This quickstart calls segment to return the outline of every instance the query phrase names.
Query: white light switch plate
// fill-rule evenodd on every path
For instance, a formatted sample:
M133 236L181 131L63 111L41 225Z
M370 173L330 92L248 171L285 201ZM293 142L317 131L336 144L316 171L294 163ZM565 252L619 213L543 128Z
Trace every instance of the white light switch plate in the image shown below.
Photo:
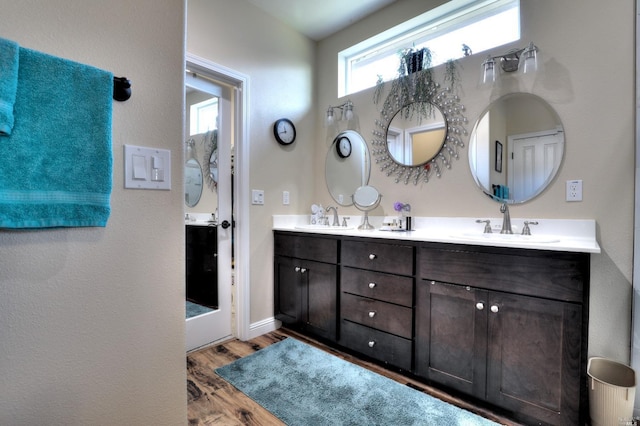
M132 145L124 145L124 188L134 189L171 190L171 150L136 146Z
M255 205L264 205L264 190L254 190L256 189L252 190L252 204Z

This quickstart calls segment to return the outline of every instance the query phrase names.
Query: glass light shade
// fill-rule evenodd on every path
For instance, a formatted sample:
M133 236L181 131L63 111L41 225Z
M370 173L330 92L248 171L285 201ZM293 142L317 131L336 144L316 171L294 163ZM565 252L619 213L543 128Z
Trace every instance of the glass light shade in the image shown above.
M523 73L527 74L536 72L538 69L538 59L537 54L538 50L536 46L531 42L524 50L521 56L521 60L523 69Z
M325 126L327 127L331 126L334 122L334 115L333 108L329 107L326 113L325 122Z
M352 104L349 103L345 105L344 114L343 118L346 120L352 120L353 118L353 108Z
M494 59L489 56L482 64L482 79L481 81L483 85L491 85L495 83L497 77L496 72L497 71L495 67L496 64Z

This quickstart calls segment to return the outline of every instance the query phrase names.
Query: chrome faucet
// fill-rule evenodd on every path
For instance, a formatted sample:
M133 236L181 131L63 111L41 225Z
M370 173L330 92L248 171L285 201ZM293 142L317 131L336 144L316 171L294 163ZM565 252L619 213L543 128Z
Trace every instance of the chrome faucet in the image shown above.
M503 221L502 228L500 233L503 234L513 234L511 226L510 215L508 207L506 203L503 203L500 208L500 212L503 213Z
M340 226L339 221L339 219L337 211L337 207L330 206L326 208L326 212L329 212L332 208L333 210L333 222L332 226Z

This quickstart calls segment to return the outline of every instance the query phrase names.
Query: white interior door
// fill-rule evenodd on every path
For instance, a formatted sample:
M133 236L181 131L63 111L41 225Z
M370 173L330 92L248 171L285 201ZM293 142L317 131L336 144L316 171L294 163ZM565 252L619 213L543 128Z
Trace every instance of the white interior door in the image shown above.
M553 176L560 163L562 152L562 134L554 131L525 135L509 136L509 145L511 149L508 160L511 164L508 168L509 176L510 198L525 200L535 196L540 190L546 186L546 182Z
M187 72L185 76L186 92L199 92L206 98L217 100L217 111L212 114L217 117L215 127L217 131L217 173L213 173L217 182L216 188L210 189L205 186L204 191L213 190L217 191L217 202L210 205L198 205L193 208L206 213L217 212L217 305L203 313L186 319L186 350L189 351L212 343L230 338L232 334L232 300L233 264L232 243L233 239L232 200L232 160L234 119L232 104L232 95L233 89L209 76L199 70L197 73ZM203 174L210 174L210 164L206 157L202 163ZM207 116L210 112L204 111L203 116ZM184 114L191 118L195 114ZM210 284L216 287L216 282Z

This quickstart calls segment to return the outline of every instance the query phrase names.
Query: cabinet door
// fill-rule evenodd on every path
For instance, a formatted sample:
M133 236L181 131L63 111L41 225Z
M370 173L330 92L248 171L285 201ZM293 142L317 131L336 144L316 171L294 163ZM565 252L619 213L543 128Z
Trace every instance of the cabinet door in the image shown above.
M415 366L416 374L462 392L484 398L486 374L487 291L459 285L444 284L439 282L422 280L418 283L416 293L416 353Z
M300 261L288 257L276 256L274 260L274 275L275 279L274 300L275 317L279 320L286 324L296 324L302 322L302 286L300 278Z
M301 268L300 273L302 281L303 297L302 307L305 318L305 328L309 331L319 336L332 340L336 340L337 320L337 265L308 261L300 261Z
M186 298L192 301L215 309L218 309L217 242L217 227L209 227L186 225Z
M495 292L490 294L488 360L487 397L489 401L509 410L555 425L579 424L581 331L581 309L579 305L537 298Z

